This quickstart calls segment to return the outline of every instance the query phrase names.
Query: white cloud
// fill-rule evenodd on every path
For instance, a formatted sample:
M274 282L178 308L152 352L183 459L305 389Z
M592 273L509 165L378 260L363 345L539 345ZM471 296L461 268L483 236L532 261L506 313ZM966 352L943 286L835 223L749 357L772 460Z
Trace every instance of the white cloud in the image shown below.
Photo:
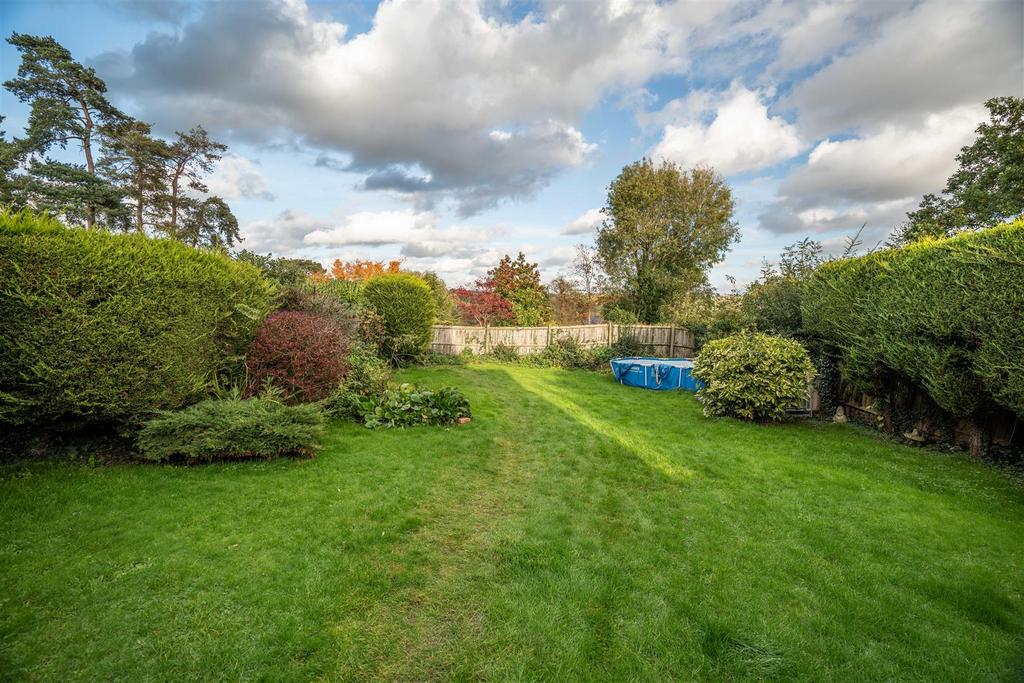
M996 0L985 2L922 2L880 25L876 39L868 40L796 86L783 104L797 108L800 128L804 134L817 137L849 129L867 129L888 123L915 122L923 115L966 104L977 104L992 96L1021 94L1024 81L1024 40L1020 29L1024 21L1024 5L1017 0Z
M683 70L686 65L687 41L694 30L709 22L722 6L640 3L552 2L518 20L506 21L485 2L382 2L367 33L349 37L347 26L312 13L302 0L283 0L263 3L211 3L197 20L183 26L177 33L153 33L129 52L103 54L95 63L114 90L126 92L143 107L142 116L167 129L201 123L218 132L260 142L289 139L351 155L353 169L388 176L366 186L387 189L388 178L407 191L411 185L394 170L416 164L431 177L412 193L455 198L466 215L507 198L532 194L560 170L583 163L593 149L574 125L609 91L627 92L641 86L653 74Z
M729 91L713 96L691 96L686 105L675 108L680 112L685 112L686 120L682 123L666 125L661 139L652 152L652 157L672 160L685 167L708 164L725 175L767 167L790 158L799 153L802 143L795 130L784 118L770 115L763 95L734 83ZM707 124L695 115L694 107L714 110L714 118Z
M987 117L983 106L969 105L926 116L915 125L893 123L884 125L855 138L822 141L809 153L807 164L792 171L779 187L779 198L760 218L762 226L773 232L824 232L840 229L849 230L867 222L869 236L886 234L905 217L906 212L914 208L924 193L941 191L956 166L955 158L960 149L974 140L976 126Z
M211 175L206 182L211 193L227 199L250 198L257 198L270 200L274 199L274 195L269 191L266 179L256 166L250 159L235 155L228 155L221 159Z
M955 158L961 148L974 140L976 126L988 117L985 108L979 105L970 105L927 116L916 126L889 124L861 137L835 141L826 138L809 153L807 165L792 174L783 184L781 191L788 194L808 194L866 201L883 201L941 190L956 164Z
M601 208L593 208L586 211L563 228L560 234L567 235L571 235L588 234L592 233L600 226L604 219L604 215Z
M304 237L309 233L326 228L328 223L324 220L311 215L300 209L286 209L273 218L254 221L242 225L240 231L243 238L242 247L259 253L271 252L281 256L291 255L302 246Z

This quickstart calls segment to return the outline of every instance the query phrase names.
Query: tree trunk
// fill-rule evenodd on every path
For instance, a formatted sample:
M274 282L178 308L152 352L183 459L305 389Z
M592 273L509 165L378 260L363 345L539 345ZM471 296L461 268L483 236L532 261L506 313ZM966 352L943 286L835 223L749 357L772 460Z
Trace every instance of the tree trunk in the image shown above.
M143 173L140 167L136 173L136 189L138 193L136 207L136 226L137 230L140 234L144 233L143 217L144 215L144 182Z
M80 105L82 109L85 125L85 129L82 139L83 150L85 155L87 169L90 175L95 176L95 167L91 147L91 134L93 127L93 122L87 105L84 101L80 101ZM91 203L87 205L87 228L92 229L95 224L95 218L96 212L95 205Z

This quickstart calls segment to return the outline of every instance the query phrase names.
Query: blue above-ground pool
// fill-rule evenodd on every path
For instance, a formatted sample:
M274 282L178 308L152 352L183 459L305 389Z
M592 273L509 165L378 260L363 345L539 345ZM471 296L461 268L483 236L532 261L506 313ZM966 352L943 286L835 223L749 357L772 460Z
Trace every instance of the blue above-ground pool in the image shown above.
M671 390L678 389L695 392L704 384L692 376L692 359L680 358L627 357L611 359L610 363L615 380L620 384L656 390Z

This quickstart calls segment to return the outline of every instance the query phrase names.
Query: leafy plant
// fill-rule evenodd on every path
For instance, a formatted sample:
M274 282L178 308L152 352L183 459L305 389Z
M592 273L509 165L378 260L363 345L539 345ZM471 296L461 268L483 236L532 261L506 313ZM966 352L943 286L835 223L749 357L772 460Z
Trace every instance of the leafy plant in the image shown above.
M466 398L454 387L446 387L436 390L423 389L411 384L405 383L376 394L360 398L356 401L356 413L368 428L386 428L422 425L435 425L452 424L460 418L471 416L469 404Z
M347 361L347 372L344 379L321 403L324 413L333 417L358 417L360 400L369 396L381 394L391 386L391 370L390 365L378 357L371 348L361 344L355 347L349 355Z
M628 329L611 345L610 350L614 357L650 356L654 353L653 346L642 341Z
M282 456L312 456L318 447L322 431L322 415L315 405L287 406L272 394L246 399L208 399L180 411L167 411L146 422L139 434L137 444L144 458L162 461L180 458L190 463L211 461L220 458L244 458L259 457L269 459Z
M176 409L202 398L217 379L241 371L243 353L270 307L274 288L255 267L167 240L66 228L54 220L25 211L17 213L3 211L0 220L0 420L13 423L67 427L76 424L127 426L143 421L161 409Z
M734 336L707 342L694 363L693 375L705 384L698 392L706 416L729 416L760 422L783 419L786 410L797 406L806 400L810 383L814 376L814 368L807 352L798 342L789 339L761 334L742 333Z
M345 357L349 344L349 336L337 323L326 317L310 313L291 311L278 311L268 317L259 330L250 348L246 362L249 395L256 393L269 381L283 392L288 402L314 402L326 397L338 384L345 372Z
M520 356L517 349L514 345L506 344L501 342L490 348L489 355L495 360L501 362L514 362L518 360Z

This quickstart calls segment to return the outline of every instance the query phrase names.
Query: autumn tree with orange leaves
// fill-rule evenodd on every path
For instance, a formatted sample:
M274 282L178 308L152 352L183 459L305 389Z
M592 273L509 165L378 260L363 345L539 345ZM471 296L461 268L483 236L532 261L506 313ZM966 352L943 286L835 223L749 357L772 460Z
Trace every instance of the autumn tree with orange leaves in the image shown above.
M331 276L336 279L350 281L364 281L373 276L385 273L395 273L400 272L400 260L391 260L386 264L382 261L357 259L348 263L336 258L330 269Z

